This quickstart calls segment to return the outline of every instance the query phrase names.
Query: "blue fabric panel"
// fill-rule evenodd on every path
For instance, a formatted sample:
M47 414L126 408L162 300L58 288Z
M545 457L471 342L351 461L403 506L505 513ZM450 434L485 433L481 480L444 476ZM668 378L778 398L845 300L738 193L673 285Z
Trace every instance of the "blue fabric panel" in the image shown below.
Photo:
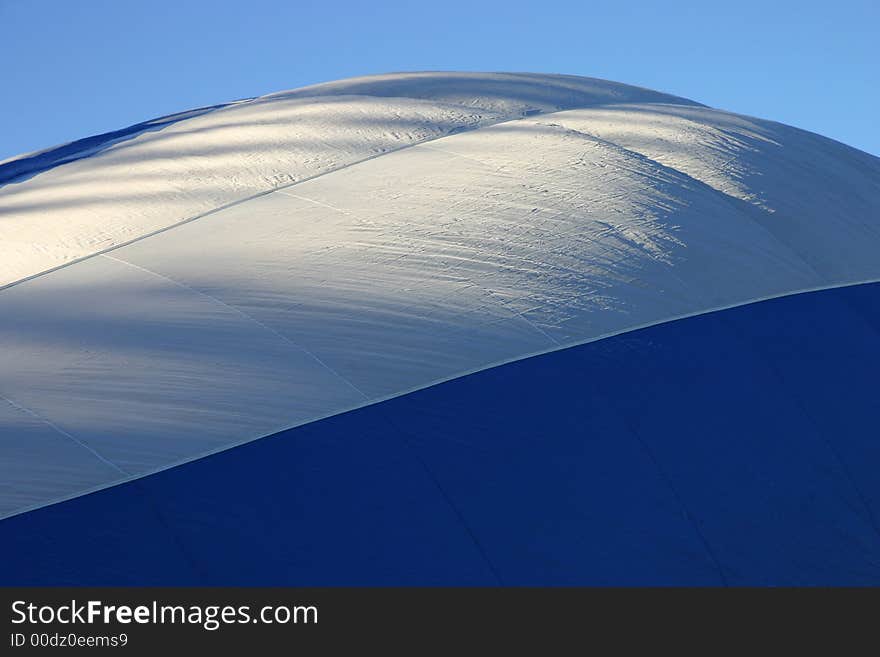
M871 284L786 297L668 323L498 367L285 432L132 482L0 521L0 584L420 585L771 585L880 584L880 445L877 394L880 365L880 284Z

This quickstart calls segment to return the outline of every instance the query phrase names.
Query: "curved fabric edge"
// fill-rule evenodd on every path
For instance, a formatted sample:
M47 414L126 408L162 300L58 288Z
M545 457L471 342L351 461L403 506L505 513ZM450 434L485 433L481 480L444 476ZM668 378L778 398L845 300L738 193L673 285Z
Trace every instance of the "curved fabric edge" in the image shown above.
M290 430L387 401L481 372L520 361L580 346L672 322L786 297L838 289L876 284L880 281L870 280L820 286L750 299L745 301L705 309L628 327L621 330L604 333L587 339L559 343L549 348L537 350L487 364L446 377L438 378L417 386L397 391L390 395L364 401L330 413L310 418L301 422L280 426L269 432L253 436L170 463L165 466L131 476L124 476L112 481L43 503L19 509L12 513L0 515L0 521L47 507L72 500L175 468Z
M876 372L880 371L880 283L795 295L673 321L500 366L282 432L188 464L0 522L0 580L5 584L427 585L476 584L541 585L875 585L880 583L880 535L878 531L880 443L876 438Z

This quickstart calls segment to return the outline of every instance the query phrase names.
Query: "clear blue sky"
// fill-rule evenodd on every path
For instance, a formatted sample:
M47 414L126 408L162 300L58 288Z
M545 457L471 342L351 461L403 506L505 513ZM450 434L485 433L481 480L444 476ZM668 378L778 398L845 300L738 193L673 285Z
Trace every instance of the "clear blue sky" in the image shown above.
M0 0L0 159L181 110L361 74L408 70L502 70L570 73L610 79L682 95L713 106L781 121L818 132L875 154L880 154L880 51L880 0L693 2L562 1L424 0L420 2L196 1Z

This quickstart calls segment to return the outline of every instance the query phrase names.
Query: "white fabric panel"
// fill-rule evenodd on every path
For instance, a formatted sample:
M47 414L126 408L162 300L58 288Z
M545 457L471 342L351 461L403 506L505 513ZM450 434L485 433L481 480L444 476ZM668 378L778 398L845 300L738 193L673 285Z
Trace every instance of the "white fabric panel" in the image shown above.
M57 167L28 180L0 186L0 245L0 287L171 226L222 206L393 150L460 131L522 116L526 113L611 102L691 101L634 87L585 78L515 74L432 74L422 75L370 76L239 102L217 110L200 113L158 130L147 127L141 133L94 149L92 156Z
M876 246L880 240L880 159L824 137L784 125L706 108L665 105L628 105L555 113L552 122L608 141L684 173L728 196L731 202L743 201L763 210L753 215L764 228L802 257L806 263L822 275L837 281L875 276L877 260Z
M294 417L304 421L322 415L327 407L343 407L359 401L360 396L307 351L265 328L239 311L185 287L107 257L99 257L2 292L0 316L0 394L84 443L118 469L107 473L112 478L140 474L245 438L263 435L265 426L286 427ZM41 452L17 463L22 475L28 467L45 468L44 459L57 456L55 479L59 486L66 476L78 482L80 462L59 453ZM0 428L4 448L21 439L17 427L4 423Z

